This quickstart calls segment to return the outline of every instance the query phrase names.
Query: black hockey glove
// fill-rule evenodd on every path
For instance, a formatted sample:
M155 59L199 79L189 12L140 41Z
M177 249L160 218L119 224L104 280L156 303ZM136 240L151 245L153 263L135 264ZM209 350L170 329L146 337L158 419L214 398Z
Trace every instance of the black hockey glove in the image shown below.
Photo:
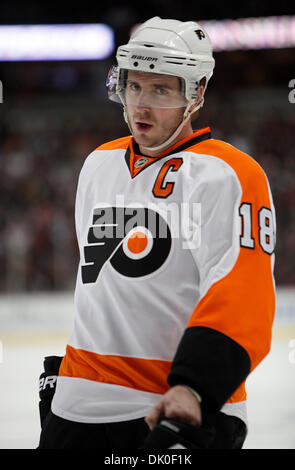
M44 358L44 372L40 375L39 380L39 398L40 396L39 408L41 428L43 427L43 424L46 417L51 408L51 404L55 391L56 385L56 381L58 374L60 365L63 357L57 356L48 356Z
M215 432L214 428L210 426L206 427L202 426L198 427L177 419L164 417L162 416L158 421L155 427L147 437L144 443L143 449L205 449L209 448L215 436Z

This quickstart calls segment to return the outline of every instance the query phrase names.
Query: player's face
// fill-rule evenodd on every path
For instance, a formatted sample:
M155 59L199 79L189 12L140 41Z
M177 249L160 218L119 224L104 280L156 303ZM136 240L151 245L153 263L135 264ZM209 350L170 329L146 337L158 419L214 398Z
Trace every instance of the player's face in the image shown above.
M154 147L160 145L170 137L181 123L185 105L184 99L181 93L180 81L177 77L165 75L129 71L127 82L125 99L129 121L134 138L140 147Z

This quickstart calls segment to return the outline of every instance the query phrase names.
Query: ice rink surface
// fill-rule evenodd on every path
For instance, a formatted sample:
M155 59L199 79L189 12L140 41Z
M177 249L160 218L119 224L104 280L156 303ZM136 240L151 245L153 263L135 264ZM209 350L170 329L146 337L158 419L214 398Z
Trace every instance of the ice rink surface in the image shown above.
M38 444L40 429L38 402L39 404L38 380L43 368L43 358L48 355L63 355L70 330L62 330L62 325L52 325L44 331L32 331L30 327L16 329L12 326L4 332L0 333L2 354L0 366L0 449L35 449ZM274 326L272 347L270 353L248 378L247 382L249 433L243 449L295 449L295 330L294 325Z
M19 338L19 345L10 340L3 344L3 361L0 365L1 397L0 406L0 449L35 449L38 443L40 429L38 405L38 380L42 367L43 357L47 355L63 355L65 342L61 334L54 338L49 336L26 338ZM273 341L272 349L268 356L257 368L248 379L248 406L249 432L244 449L295 449L295 364L289 361L289 357L291 349L288 345L288 341L282 339Z

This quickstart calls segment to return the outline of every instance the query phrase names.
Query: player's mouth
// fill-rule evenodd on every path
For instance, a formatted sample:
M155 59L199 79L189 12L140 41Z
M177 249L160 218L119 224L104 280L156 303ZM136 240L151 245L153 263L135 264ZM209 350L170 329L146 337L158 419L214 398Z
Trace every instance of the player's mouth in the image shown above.
M137 130L141 132L145 133L149 132L153 125L147 122L143 121L137 121L135 122L136 128Z

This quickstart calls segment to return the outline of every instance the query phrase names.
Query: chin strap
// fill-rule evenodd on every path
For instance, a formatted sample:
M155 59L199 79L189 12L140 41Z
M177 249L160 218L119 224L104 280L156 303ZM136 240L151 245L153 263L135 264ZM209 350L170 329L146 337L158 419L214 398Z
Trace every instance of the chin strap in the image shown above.
M193 110L189 111L189 108L196 102L194 101L190 101L187 105L183 114L183 116L182 120L180 124L171 136L164 142L158 146L150 147L142 147L145 149L153 151L163 150L171 145L171 144L176 138L180 133L184 126L187 122L193 113L195 112L202 107L204 102L204 98L202 97L200 101L196 107ZM127 113L125 105L122 98L120 97L124 107L124 118L128 126L131 133L132 133L132 130L129 122Z

